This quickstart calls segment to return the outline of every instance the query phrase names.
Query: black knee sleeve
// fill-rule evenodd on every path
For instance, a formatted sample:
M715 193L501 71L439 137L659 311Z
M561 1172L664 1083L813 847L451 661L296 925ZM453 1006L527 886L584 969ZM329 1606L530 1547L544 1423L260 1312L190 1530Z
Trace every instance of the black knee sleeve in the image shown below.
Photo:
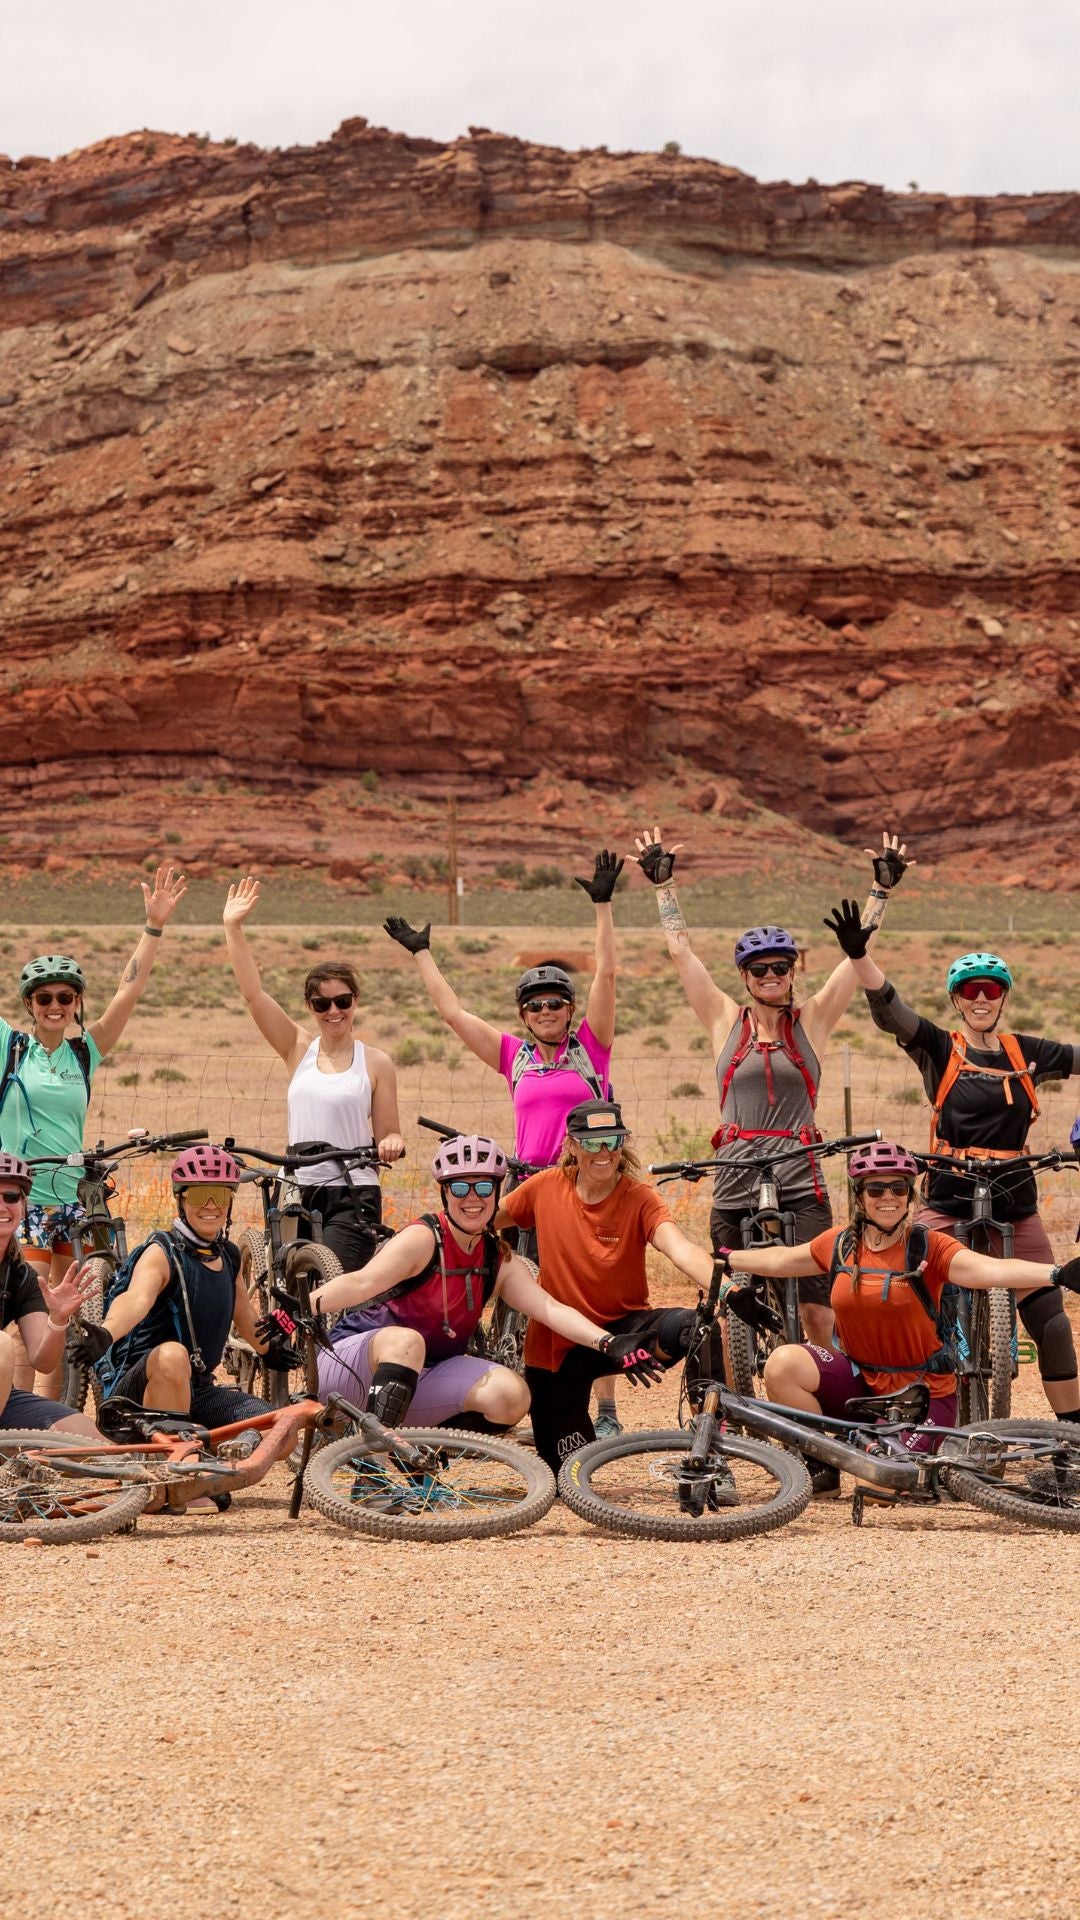
M373 1372L366 1410L385 1426L394 1427L401 1425L410 1407L419 1379L417 1370L398 1364L384 1362L377 1365Z
M1065 1311L1062 1290L1058 1287L1046 1286L1017 1302L1018 1313L1022 1324L1036 1345L1040 1375L1046 1382L1075 1380L1078 1375L1077 1358L1070 1324Z

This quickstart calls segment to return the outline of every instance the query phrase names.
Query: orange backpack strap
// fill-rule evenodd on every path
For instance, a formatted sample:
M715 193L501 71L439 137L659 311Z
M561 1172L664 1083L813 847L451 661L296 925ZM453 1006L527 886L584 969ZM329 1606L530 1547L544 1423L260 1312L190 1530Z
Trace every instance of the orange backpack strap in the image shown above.
M1032 1109L1032 1120L1038 1117L1040 1110L1034 1082L1016 1034L1002 1032L1000 1036L1003 1048L1029 1099ZM1010 1082L1004 1081L1006 1097L1010 1103L1012 1097Z
M961 1073L967 1070L967 1040L965 1035L955 1030L950 1036L952 1044L950 1055L934 1098L930 1134L930 1152L936 1151L938 1146L938 1122L945 1101ZM1033 1079L1018 1040L1014 1034L1002 1032L999 1036L1003 1050L1014 1072L1018 1076L1032 1106L1032 1122L1038 1115L1040 1110ZM1009 1078L1002 1078L1005 1101L1012 1104L1012 1090ZM992 1074L1000 1070L992 1069L969 1069L975 1071Z

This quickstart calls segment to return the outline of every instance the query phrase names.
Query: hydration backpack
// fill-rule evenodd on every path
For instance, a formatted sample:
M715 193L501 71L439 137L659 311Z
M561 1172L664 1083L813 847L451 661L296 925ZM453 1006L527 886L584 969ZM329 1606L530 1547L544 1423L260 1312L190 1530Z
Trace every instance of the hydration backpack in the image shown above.
M0 1078L0 1112L3 1107L12 1084L17 1083L22 1091L29 1110L29 1103L19 1075L21 1066L30 1045L30 1035L13 1029L10 1035L6 1060ZM84 1082L88 1107L91 1095L91 1059L89 1045L83 1034L68 1042L80 1068Z
M578 1035L575 1031L568 1035L565 1053L560 1060L539 1068L540 1072L568 1069L576 1071L589 1087L593 1098L601 1100L611 1097L609 1088L607 1091ZM514 1058L511 1071L511 1090L514 1094L522 1077L530 1066L535 1066L533 1046L527 1041L522 1041Z
M725 1075L720 1091L720 1108L722 1113L736 1071L754 1048L758 1047L762 1054L768 1096L771 1106L774 1101L770 1055L774 1047L759 1047L755 1026L749 1009L744 1007L740 1012L740 1036ZM795 1032L798 1010L785 1009L781 1016L778 1039L778 1048L801 1075L805 1084L811 1110L815 1109L818 1091L806 1062L798 1047Z
M952 1050L933 1099L930 1139L930 1151L939 1151L938 1128L942 1108L946 1099L962 1073L971 1073L1000 1079L1006 1104L1013 1105L1012 1079L1018 1078L1032 1106L1032 1123L1040 1113L1031 1066L1025 1061L1017 1036L1003 1031L999 1036L1003 1050L1010 1063L1009 1069L969 1065L967 1061L968 1038L958 1030L950 1034Z
M949 1281L943 1289L940 1305L936 1306L921 1272L928 1253L928 1233L925 1226L915 1223L910 1230L905 1247L907 1266L903 1272L887 1272L883 1278L882 1301L887 1301L889 1285L894 1280L906 1281L916 1299L937 1333L941 1345L928 1359L913 1361L907 1364L862 1361L849 1354L845 1356L856 1367L874 1372L950 1374L959 1371L963 1344L958 1325L958 1287ZM835 1238L829 1272L829 1292L841 1271L853 1272L853 1285L857 1285L859 1271L853 1267L857 1242L854 1226L847 1226Z

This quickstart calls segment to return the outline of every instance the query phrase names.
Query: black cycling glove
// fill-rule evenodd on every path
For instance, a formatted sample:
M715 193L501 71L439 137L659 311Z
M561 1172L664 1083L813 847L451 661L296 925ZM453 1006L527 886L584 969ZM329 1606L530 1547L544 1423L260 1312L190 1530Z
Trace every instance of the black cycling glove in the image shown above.
M612 1372L634 1384L641 1384L649 1388L654 1380L662 1376L664 1368L651 1352L640 1344L636 1336L625 1336L607 1335L600 1343L598 1352L611 1363Z
M896 848L888 847L872 855L875 884L887 890L892 890L901 880L907 868L908 862Z
M774 1310L759 1299L753 1281L731 1286L724 1296L723 1303L728 1311L756 1330L763 1332L781 1333L783 1329L782 1319Z
M1073 1292L1080 1293L1080 1255L1075 1257L1051 1269L1050 1284L1059 1286Z
M860 911L857 902L853 900L845 900L832 910L832 915L823 919L823 924L832 931L845 955L852 959L863 958L866 954L871 931L862 927Z
M301 1357L297 1349L292 1343L292 1336L296 1330L295 1323L283 1309L274 1309L256 1322L256 1334L267 1342L261 1357L270 1370L288 1372L301 1364Z
M596 857L592 879L575 878L575 883L586 892L594 904L610 903L616 884L624 864L623 858L617 858L614 852L603 850Z
M420 929L413 928L403 917L391 915L384 922L384 929L391 938L409 952L415 955L421 951L430 949L431 922Z
M651 844L638 857L638 863L649 880L656 886L667 884L671 879L677 855L665 851L659 841Z
M97 1363L109 1349L113 1341L113 1337L102 1325L94 1323L85 1323L73 1320L68 1324L68 1336L78 1342L78 1359L92 1365Z

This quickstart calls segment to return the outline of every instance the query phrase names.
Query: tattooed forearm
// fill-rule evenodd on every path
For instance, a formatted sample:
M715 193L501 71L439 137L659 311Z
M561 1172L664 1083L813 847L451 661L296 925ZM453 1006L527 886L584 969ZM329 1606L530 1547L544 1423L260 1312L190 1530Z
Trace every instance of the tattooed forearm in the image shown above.
M123 978L123 983L128 984L132 983L138 978L139 968L137 957L133 955L125 971Z
M689 946L689 935L674 886L662 886L657 889L656 896L660 920L669 949L673 953Z
M861 918L861 925L865 930L876 931L883 919L888 900L888 893L883 888L871 887Z

